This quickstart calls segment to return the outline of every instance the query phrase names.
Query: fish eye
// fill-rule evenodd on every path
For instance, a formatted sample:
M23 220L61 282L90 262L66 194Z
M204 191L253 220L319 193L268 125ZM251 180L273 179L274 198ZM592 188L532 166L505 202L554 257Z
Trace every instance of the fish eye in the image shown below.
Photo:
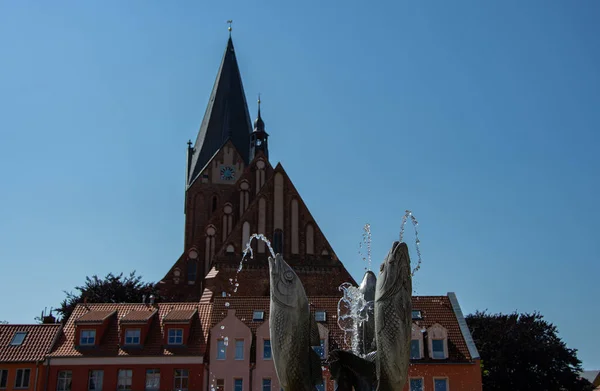
M293 277L293 273L289 270L284 273L284 278L288 281L292 281Z

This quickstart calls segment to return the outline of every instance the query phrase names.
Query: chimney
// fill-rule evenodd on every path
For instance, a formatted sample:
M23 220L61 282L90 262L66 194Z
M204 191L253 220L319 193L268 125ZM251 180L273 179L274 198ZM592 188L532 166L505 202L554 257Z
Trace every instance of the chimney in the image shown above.
M142 303L145 304L146 304L146 296L144 293L142 296Z
M150 299L150 303L148 304L153 305L154 305L155 297L155 296L151 294L149 298Z
M51 314L50 314L46 316L43 316L42 321L43 324L52 324L56 323L56 318Z

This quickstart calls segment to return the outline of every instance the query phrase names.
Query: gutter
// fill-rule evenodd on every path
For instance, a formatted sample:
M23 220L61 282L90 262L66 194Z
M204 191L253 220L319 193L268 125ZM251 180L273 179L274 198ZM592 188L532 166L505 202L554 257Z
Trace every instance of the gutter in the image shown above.
M472 360L480 359L480 356L476 347L470 331L467 324L459 304L455 292L448 292L447 296L448 296L456 317L458 321L460 329L470 354Z

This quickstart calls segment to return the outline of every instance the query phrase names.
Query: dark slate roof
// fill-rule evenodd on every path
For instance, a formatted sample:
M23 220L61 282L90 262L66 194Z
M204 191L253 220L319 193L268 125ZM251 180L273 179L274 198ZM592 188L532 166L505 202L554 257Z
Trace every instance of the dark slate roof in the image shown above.
M250 135L252 131L251 122L241 77L231 36L229 38L227 45L207 107L190 159L190 165L188 181L188 185L192 183L212 157L227 140L231 140L247 165L249 161Z

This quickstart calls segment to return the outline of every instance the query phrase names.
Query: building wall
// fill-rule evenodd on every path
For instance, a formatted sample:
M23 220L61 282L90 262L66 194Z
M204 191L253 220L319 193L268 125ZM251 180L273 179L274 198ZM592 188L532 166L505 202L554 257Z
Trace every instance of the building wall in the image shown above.
M21 391L25 389L21 388L14 389L15 383L16 373L18 369L30 369L29 387L25 390L32 390L36 391L43 390L43 383L45 371L43 364L37 365L31 362L28 363L0 363L0 369L8 370L7 388L2 388L1 391L8 391L17 390ZM37 384L36 381L36 370L37 372Z
M132 390L145 390L146 369L160 369L160 390L170 390L174 388L174 371L177 369L188 369L189 381L188 390L205 390L204 375L204 364L171 364L115 365L100 365L96 366L84 365L68 365L70 366L54 365L51 363L48 380L47 391L53 391L57 389L58 372L65 370L72 370L72 385L71 390L76 391L84 391L88 389L89 370L103 370L103 390L117 390L117 385L118 373L120 369L129 369L133 371L132 386Z
M409 368L409 378L422 378L424 386L423 391L434 391L433 383L435 378L447 378L448 390L473 391L482 391L482 382L480 364L480 360L476 360L473 364L411 364ZM409 391L408 383L404 388L404 391Z
M270 377L271 381L272 390L280 390L280 386L272 359L264 359L264 340L270 340L270 332L268 320L256 329L256 363L253 375L253 390L258 390L262 391L262 380Z
M243 379L243 391L250 391L250 350L252 342L252 333L249 327L235 316L235 310L231 309L227 311L227 317L213 327L210 332L210 353L209 379L211 383L215 382L215 389L217 379L224 379L225 390L233 390L234 379ZM228 339L224 360L217 360L218 340ZM235 360L236 340L244 340L244 354L242 360Z

